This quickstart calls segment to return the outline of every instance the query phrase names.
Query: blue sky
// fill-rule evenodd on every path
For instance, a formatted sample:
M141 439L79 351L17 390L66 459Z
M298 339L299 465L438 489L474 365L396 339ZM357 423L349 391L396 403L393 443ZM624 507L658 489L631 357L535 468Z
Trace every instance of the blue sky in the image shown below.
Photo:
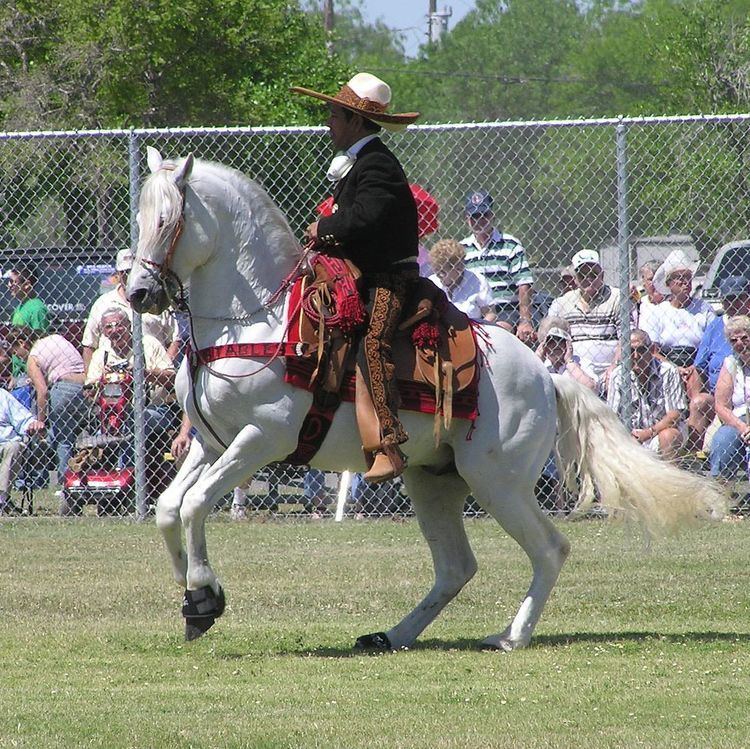
M403 31L406 43L406 51L409 56L414 56L420 44L426 40L427 24L427 15L429 7L429 0L362 0L361 5L365 17L369 20L375 20L381 18L389 27ZM439 12L446 8L452 9L452 14L448 22L448 28L452 29L459 20L475 7L474 0L437 0L437 8Z

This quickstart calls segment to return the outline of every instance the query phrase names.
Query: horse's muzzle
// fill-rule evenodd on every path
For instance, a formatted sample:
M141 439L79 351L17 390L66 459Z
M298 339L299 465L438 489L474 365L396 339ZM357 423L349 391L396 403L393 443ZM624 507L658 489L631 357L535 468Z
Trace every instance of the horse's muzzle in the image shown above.
M152 289L141 287L129 289L128 299L133 309L140 314L146 313L159 314L165 310L169 305L169 301L163 288L159 287Z

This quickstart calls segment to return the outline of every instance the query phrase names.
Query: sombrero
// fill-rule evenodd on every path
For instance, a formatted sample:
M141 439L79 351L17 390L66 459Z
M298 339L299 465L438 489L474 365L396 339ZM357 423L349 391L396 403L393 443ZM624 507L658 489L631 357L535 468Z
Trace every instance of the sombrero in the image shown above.
M336 104L356 113L380 125L387 130L392 131L404 130L408 125L416 121L421 114L417 112L407 113L386 113L387 108L391 100L391 88L383 81L370 73L358 73L333 96L302 87L292 87L292 91L319 99L329 103Z

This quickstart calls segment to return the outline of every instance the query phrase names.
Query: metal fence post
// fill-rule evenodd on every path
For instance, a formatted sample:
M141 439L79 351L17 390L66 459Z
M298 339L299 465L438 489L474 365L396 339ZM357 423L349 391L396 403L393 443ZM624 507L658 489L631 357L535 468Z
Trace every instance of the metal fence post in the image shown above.
M146 473L145 406L145 367L142 336L142 316L134 311L132 326L134 365L133 380L134 446L136 509L137 518L143 520L148 514L148 503ZM129 135L129 176L130 198L130 234L131 248L136 249L138 232L136 220L139 182L138 137L132 129Z
M617 209L619 273L619 286L621 294L620 337L622 370L623 375L620 382L623 424L630 430L633 407L631 395L630 378L632 367L632 358L630 342L630 335L632 304L630 294L631 268L629 223L628 216L628 174L627 151L627 127L621 116L616 128L617 201Z

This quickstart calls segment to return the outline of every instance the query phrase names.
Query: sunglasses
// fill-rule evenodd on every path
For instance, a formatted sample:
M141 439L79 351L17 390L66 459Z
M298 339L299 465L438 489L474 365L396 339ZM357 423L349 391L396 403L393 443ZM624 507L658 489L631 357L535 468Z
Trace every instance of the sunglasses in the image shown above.
M633 353L637 353L641 354L650 351L651 347L647 345L639 344L640 345L631 346L631 350Z

